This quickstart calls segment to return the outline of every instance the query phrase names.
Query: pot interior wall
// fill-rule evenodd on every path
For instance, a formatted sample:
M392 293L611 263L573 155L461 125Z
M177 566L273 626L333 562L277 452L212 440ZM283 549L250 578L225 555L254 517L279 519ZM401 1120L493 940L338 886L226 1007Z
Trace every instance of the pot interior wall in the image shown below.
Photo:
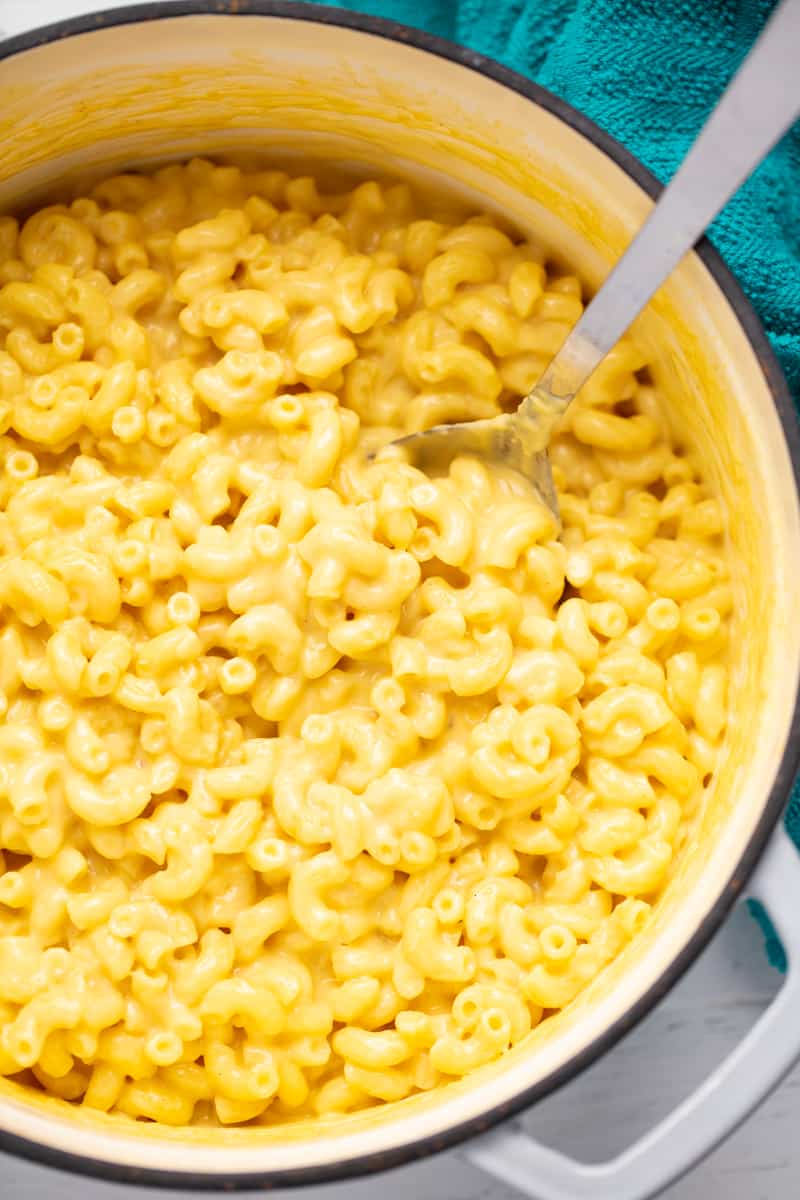
M173 18L86 33L0 61L3 106L0 115L0 212L30 204L76 178L141 163L237 148L325 163L408 173L432 183L440 177L554 245L594 286L625 246L651 206L641 189L585 137L500 83L410 46L352 30L302 20L219 15ZM82 1153L113 1162L214 1174L314 1166L375 1152L440 1133L542 1081L588 1045L652 987L717 902L760 818L786 742L798 676L800 622L789 617L800 608L795 564L800 556L797 496L783 434L756 357L725 298L700 260L694 257L683 265L637 325L683 437L700 450L726 502L737 572L739 634L727 755L711 793L699 835L680 865L647 932L566 1013L541 1025L515 1053L465 1082L347 1122L252 1130L172 1132L68 1109L6 1082L0 1084L0 1128L60 1149L75 1150L77 1123Z

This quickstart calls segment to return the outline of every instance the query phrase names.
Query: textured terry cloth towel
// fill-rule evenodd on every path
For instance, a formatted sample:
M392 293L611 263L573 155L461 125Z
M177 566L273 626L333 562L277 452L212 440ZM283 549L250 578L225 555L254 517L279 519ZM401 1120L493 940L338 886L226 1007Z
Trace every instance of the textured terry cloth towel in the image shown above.
M626 146L664 183L670 178L708 114L768 18L776 0L356 0L343 4L332 5L394 19L468 46L535 80L589 116ZM760 316L785 371L796 402L800 399L800 126L798 122L712 225L710 236L740 280ZM789 832L800 847L800 781L795 786L786 819ZM769 958L777 967L785 966L781 948L765 925Z

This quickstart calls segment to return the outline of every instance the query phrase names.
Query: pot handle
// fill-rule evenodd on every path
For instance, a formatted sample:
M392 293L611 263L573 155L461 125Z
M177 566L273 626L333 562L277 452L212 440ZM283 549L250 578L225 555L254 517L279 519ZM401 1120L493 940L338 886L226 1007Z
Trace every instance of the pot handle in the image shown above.
M535 1200L647 1200L684 1173L729 1135L779 1082L800 1054L800 858L781 822L759 864L748 889L751 896L762 902L784 947L788 962L785 982L768 1009L734 1051L698 1089L658 1125L617 1158L601 1164L583 1164L536 1142L515 1124L506 1125L469 1144L463 1152L471 1162Z

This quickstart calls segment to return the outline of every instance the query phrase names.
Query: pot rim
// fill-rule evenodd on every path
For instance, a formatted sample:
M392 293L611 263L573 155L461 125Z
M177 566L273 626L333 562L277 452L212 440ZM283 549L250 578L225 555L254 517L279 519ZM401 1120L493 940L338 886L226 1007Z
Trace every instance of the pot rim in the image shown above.
M0 1150L74 1174L149 1187L211 1191L304 1186L354 1178L414 1162L456 1146L525 1111L538 1100L575 1078L637 1025L683 975L714 936L742 892L782 814L800 765L800 682L798 678L788 738L772 786L750 840L720 894L696 931L649 989L581 1051L543 1079L476 1117L459 1122L443 1132L395 1147L321 1165L266 1171L211 1174L135 1167L55 1149L0 1130ZM52 23L0 41L0 61L48 44L97 31L165 19L198 16L249 16L286 19L339 27L405 44L485 76L542 108L578 132L619 166L651 199L657 199L664 185L627 149L599 125L547 89L475 50L389 19L296 0L153 0L116 9L104 10ZM792 467L797 497L800 502L800 425L791 392L765 331L736 277L705 236L694 249L730 306L758 362L777 411Z

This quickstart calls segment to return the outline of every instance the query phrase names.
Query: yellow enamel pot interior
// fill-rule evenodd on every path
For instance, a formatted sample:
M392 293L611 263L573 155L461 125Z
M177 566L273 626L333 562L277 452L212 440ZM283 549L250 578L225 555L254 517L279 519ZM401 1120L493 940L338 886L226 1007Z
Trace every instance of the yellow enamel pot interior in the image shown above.
M551 243L595 285L622 251L652 205L642 188L588 137L502 82L403 41L314 20L237 13L149 19L83 33L18 51L0 62L0 210L6 211L51 193L66 176L107 173L113 168L240 147L340 166L344 163L450 181ZM257 1129L175 1131L77 1111L6 1082L0 1084L0 1131L43 1147L127 1168L207 1176L332 1174L352 1160L395 1161L413 1144L442 1144L454 1129L475 1128L483 1114L501 1112L580 1058L652 992L714 914L750 844L763 834L765 809L777 813L775 787L794 709L800 659L800 523L797 492L786 439L763 369L729 301L699 257L684 262L638 325L684 438L700 448L726 503L738 573L738 648L727 754L695 843L683 860L646 932L563 1014L546 1022L501 1062L443 1090L367 1112L363 1117Z

